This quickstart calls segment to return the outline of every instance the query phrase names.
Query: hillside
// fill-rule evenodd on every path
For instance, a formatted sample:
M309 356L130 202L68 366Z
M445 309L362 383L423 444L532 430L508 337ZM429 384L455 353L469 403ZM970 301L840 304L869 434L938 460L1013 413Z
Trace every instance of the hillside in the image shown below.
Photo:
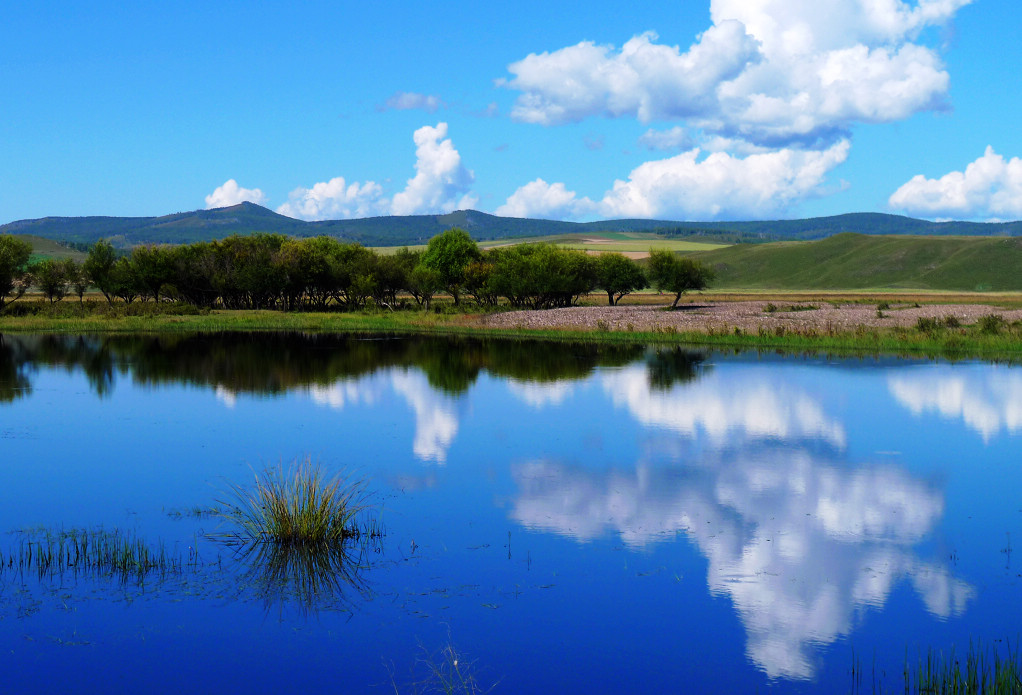
M1022 291L1022 238L984 238L897 236L873 236L861 234L843 233L822 240L734 246L692 255L716 268L718 276L713 286L718 288L825 289L861 289L890 288L977 291Z
M477 241L599 232L656 232L662 235L716 243L762 242L792 239L819 239L846 232L888 235L1022 236L1022 222L994 223L950 222L936 223L905 217L875 213L862 213L798 220L715 222L688 222L630 219L580 223L537 219L500 217L473 210L459 211L444 215L387 216L347 220L308 222L293 219L248 202L230 207L179 213L158 217L51 217L13 222L0 226L0 234L28 234L57 241L90 244L103 237L120 247L151 243L183 244L225 237L234 234L277 233L298 237L328 235L369 246L420 245L438 233L455 226L466 229Z

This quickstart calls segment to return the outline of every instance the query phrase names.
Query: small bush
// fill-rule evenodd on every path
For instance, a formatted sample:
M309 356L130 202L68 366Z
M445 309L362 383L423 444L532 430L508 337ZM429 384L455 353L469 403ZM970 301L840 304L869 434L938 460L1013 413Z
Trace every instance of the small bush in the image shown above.
M988 334L998 334L1005 325L1006 321L1001 315L995 314L987 314L979 318L977 325L981 333Z
M946 315L943 320L944 326L947 328L957 328L961 326L961 324L958 318L952 315Z
M777 312L778 308L775 304L771 302L766 305L764 309L763 308L764 313L772 313Z
M886 310L890 310L891 306L889 302L885 301L877 303L877 311L880 312Z
M923 316L917 318L915 328L921 332L931 333L939 330L942 326L942 320L935 317L921 317Z

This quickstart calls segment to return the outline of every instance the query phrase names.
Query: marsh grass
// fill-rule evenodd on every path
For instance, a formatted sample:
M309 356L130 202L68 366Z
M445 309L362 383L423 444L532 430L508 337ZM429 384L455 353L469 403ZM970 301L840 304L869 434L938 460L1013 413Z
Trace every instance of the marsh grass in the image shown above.
M364 518L369 508L366 480L343 474L327 479L319 466L307 458L284 467L283 462L275 468L268 468L256 475L253 487L230 484L226 495L216 503L216 515L235 528L215 537L234 543L272 542L284 546L308 545L313 546L325 543L342 543L348 540L381 535L381 530L376 522Z
M168 551L163 543L150 544L132 534L117 530L71 528L56 530L44 529L18 532L19 541L16 547L5 553L0 550L0 574L23 575L31 573L41 579L86 574L97 576L111 576L125 582L131 580L142 583L151 575L181 574L183 563L181 557Z
M492 691L497 684L484 687L478 679L475 662L466 660L463 654L458 651L449 639L447 644L436 652L429 652L422 646L425 655L416 660L418 679L401 689L391 674L391 684L396 695L405 692L421 694L441 693L447 695L479 695Z
M903 670L903 688L889 690L878 678L874 667L870 676L871 693L903 692L907 694L932 695L1014 695L1022 693L1022 662L1017 646L1013 649L1009 644L1005 655L995 648L988 648L980 644L971 644L963 660L953 650L948 654L931 649L913 666L906 660ZM862 680L866 672L861 662L853 658L852 678L854 693L864 693Z

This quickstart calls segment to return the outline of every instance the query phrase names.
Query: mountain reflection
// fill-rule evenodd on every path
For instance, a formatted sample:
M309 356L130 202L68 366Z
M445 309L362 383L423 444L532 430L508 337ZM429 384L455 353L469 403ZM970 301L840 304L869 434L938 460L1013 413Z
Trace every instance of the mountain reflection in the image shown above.
M951 575L943 562L917 557L912 547L934 531L945 510L942 492L893 465L852 465L844 459L846 431L809 393L772 372L708 374L698 381L664 390L654 387L645 368L634 366L600 375L601 383L614 403L643 423L666 430L652 436L649 457L631 469L599 470L541 459L513 466L512 474L519 491L511 511L512 518L526 526L588 542L615 532L629 548L638 549L684 534L708 560L707 583L711 593L730 598L748 634L747 657L773 678L811 678L814 672L814 649L850 634L862 609L882 607L899 581L908 580L930 613L941 618L961 614L975 591Z
M1004 430L1010 433L1022 431L1022 373L1017 368L985 367L980 371L974 371L966 367L957 366L953 368L942 368L942 374L934 375L930 369L925 373L901 373L888 379L888 387L892 397L916 416L933 412L944 418L961 420L987 441Z

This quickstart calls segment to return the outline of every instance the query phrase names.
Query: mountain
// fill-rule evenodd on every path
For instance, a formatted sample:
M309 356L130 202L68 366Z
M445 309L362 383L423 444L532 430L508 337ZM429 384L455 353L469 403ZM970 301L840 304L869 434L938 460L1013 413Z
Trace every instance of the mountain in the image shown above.
M858 213L798 220L715 222L691 222L631 219L581 223L537 219L500 217L469 209L442 215L384 216L358 219L306 222L284 216L257 205L245 202L234 206L154 217L52 217L18 221L0 226L0 234L24 234L86 246L104 237L119 247L156 243L183 244L222 238L233 234L276 233L297 237L327 235L369 246L392 246L424 244L433 236L452 227L462 227L478 240L591 232L657 232L665 235L725 239L734 242L825 238L845 231L875 235L1000 236L1022 236L1022 221L1001 223L945 222L936 223L906 217L876 213Z

